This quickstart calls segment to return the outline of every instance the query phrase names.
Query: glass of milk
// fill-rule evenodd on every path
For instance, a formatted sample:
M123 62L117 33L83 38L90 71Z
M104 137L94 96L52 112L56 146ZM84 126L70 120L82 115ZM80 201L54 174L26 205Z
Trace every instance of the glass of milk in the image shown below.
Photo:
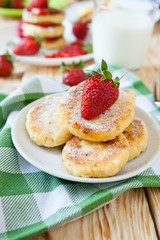
M94 0L95 5L92 23L92 34L93 48L94 58L95 62L100 63L103 58L108 64L117 65L133 70L139 69L145 55L155 22L155 15L157 11L158 6L155 2L148 0L114 0L108 1Z

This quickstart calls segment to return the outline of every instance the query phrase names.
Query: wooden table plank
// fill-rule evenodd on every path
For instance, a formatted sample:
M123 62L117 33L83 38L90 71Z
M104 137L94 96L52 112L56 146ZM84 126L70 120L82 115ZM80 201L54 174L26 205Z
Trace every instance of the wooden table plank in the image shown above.
M75 221L68 223L63 226L53 229L44 234L31 238L29 239L36 240L41 240L45 239L52 240L70 240L74 239L79 240L121 240L119 239L128 240L154 240L158 239L156 233L153 221L149 209L148 203L143 189L133 189L127 191L109 204L90 214Z
M27 70L27 66L21 63L17 62L15 62L14 65L14 69L11 75L6 77L0 77L0 90L4 91L8 91L11 92L18 88L21 84L21 80L23 76L25 71Z
M151 38L147 53L146 54L139 73L140 78L144 83L150 90L151 91L153 91L153 83L154 73L155 69L158 69L160 72L160 21L156 23L153 34L152 38Z
M158 239L160 239L160 188L147 188L146 191L149 203L150 209L154 222L155 226L157 231Z
M160 72L160 36L158 35L154 35L151 40L150 43L149 48L147 52L141 68L139 74L141 80L142 78L142 80L149 89L151 91L153 91L153 86L154 72L155 70L159 70ZM160 21L157 26L160 28Z

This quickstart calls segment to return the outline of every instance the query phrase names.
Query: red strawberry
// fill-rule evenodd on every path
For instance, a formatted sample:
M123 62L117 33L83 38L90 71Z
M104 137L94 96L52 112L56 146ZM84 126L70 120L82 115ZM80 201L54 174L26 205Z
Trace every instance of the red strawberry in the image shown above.
M15 8L23 8L24 6L23 1L21 0L12 0L12 7Z
M38 23L35 25L42 27L49 27L54 25L51 23ZM48 39L50 39L49 37Z
M11 55L7 52L6 54L0 55L0 76L7 76L11 74L13 67L13 59Z
M119 80L120 80L117 76L114 81L112 78L112 74L108 71L107 70L107 66L106 62L102 59L101 70L99 68L98 71L93 71L94 76L91 76L85 83L82 95L81 108L81 115L84 119L89 120L94 118L112 106L117 100L119 96Z
M55 58L72 57L77 56L84 55L88 53L88 49L84 50L84 49L86 46L87 45L82 45L84 44L80 41L76 41L66 45L59 50L58 52L51 55L45 55L45 58Z
M39 42L37 42L34 38L28 37L24 38L23 38L21 42L14 46L13 51L14 54L19 55L32 55L36 54L39 50L40 46Z
M86 24L81 22L77 22L73 24L72 31L76 38L82 40L84 40L87 35L88 31L88 28Z
M22 20L18 20L16 31L17 31L17 35L21 38L23 38L24 37L22 28L22 24L25 22Z
M30 2L30 6L33 8L47 8L47 0L31 0Z
M81 46L80 47L78 43L78 45L76 44L71 44L73 43L69 44L63 47L59 52L59 54L63 57L72 57L76 56L83 55L87 54L87 51L84 51Z
M88 79L88 77L84 71L82 69L78 68L74 68L69 70L63 74L63 83L70 86L74 86L78 84L87 79Z
M63 73L63 77L62 79L63 83L70 86L74 86L78 84L87 79L88 79L88 78L87 74L83 71L84 64L80 61L78 64L74 64L74 62L72 65L68 66L64 63L62 63L61 69Z
M82 40L79 40L72 42L68 45L74 46L78 46L82 48L83 48L84 43L83 42Z

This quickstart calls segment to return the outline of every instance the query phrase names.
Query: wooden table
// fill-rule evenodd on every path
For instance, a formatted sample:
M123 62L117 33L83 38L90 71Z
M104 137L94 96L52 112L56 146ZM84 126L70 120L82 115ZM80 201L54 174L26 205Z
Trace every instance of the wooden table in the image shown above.
M29 239L40 240L70 240L74 239L79 240L98 240L102 239L113 240L132 240L130 239L137 240L153 240L160 239L160 188L142 188L140 189L128 190L111 203L88 215L58 228L52 229L45 233ZM42 74L60 81L61 77L58 67L48 67L30 66L24 63L16 62L13 74L6 78L0 78L0 90L13 91L23 83L27 81L36 74ZM150 45L142 66L140 70L140 77L146 86L152 91L153 85L154 70L158 68L160 72L160 22L158 22L155 27L153 36L150 42ZM94 61L89 61L86 65L92 64ZM0 21L7 21L3 17Z

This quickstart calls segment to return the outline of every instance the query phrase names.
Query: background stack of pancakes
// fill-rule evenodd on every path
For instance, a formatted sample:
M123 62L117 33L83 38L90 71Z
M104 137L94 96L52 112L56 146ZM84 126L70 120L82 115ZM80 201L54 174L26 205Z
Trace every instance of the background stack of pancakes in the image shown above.
M134 93L130 90L120 90L118 100L108 109L96 117L90 120L86 120L81 117L81 98L85 82L83 82L72 88L61 97L47 97L44 103L36 107L31 109L27 115L26 124L27 131L32 141L41 146L53 147L65 144L62 153L63 167L70 173L75 176L82 177L92 177L99 178L110 177L116 174L124 167L126 163L139 155L143 151L146 149L148 142L148 133L144 122L140 119L135 117L135 100Z
M48 49L55 49L60 48L65 45L65 40L63 37L64 27L62 24L62 22L64 18L64 14L62 11L55 9L46 9L32 8L30 9L24 8L23 13L23 19L24 23L22 25L23 32L24 36L38 37L42 37L43 38L42 47Z

